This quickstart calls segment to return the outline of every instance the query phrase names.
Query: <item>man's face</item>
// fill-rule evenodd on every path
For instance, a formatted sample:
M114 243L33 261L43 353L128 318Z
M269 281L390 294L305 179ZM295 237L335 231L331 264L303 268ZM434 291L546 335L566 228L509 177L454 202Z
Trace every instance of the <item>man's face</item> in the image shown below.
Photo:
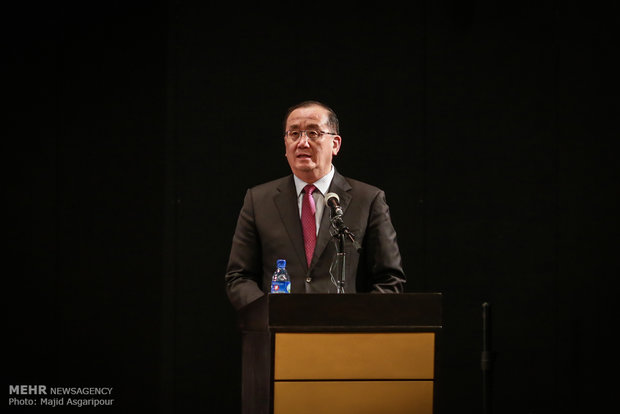
M337 155L341 145L341 136L324 134L316 141L310 140L305 133L295 142L285 136L286 156L291 169L296 176L309 183L313 183L324 176L330 171L333 156ZM320 106L314 105L295 109L288 117L286 123L286 131L295 130L300 131L315 130L336 133L328 125L328 111Z

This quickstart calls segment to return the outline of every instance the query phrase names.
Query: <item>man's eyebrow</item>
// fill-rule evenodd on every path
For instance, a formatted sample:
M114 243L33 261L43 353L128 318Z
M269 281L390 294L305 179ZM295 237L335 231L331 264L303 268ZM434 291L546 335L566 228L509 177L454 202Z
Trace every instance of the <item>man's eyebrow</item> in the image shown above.
M308 123L306 128L310 130L319 130L320 128L319 124L315 123L310 123L309 125ZM288 129L290 130L295 129L299 129L299 123L294 123L290 125L289 125Z

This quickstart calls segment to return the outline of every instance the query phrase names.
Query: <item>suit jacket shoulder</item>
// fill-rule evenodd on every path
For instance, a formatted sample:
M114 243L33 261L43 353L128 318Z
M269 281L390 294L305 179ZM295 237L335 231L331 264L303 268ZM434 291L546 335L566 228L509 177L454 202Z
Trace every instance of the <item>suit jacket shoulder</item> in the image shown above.
M248 191L252 193L253 197L270 197L279 192L289 189L295 189L294 185L293 174L253 186Z
M373 185L352 178L341 176L346 182L350 185L351 189L365 193L376 194L382 192L381 189Z

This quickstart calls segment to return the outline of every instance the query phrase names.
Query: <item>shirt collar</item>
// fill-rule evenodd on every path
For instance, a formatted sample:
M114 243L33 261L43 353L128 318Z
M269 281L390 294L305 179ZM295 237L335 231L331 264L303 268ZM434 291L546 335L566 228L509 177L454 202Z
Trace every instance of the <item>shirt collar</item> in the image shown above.
M321 192L324 196L328 191L332 180L335 173L335 169L332 165L329 173L324 176L312 184ZM294 174L294 180L296 188L296 193L298 197L304 188L308 184L299 178Z

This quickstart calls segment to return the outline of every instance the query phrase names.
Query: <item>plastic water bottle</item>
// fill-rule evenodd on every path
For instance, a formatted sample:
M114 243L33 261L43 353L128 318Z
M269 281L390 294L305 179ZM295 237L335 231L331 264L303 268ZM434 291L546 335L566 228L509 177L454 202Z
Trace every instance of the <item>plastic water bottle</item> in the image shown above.
M272 277L271 288L271 293L290 293L291 289L291 283L289 275L286 269L286 260L282 259L278 259L276 263L277 267Z

